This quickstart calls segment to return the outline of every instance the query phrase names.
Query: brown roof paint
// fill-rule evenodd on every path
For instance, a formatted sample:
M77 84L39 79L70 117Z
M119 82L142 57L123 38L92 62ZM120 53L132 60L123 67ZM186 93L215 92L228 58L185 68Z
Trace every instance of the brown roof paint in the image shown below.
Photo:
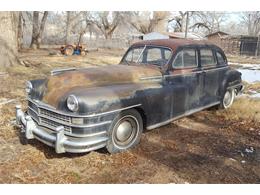
M180 46L191 45L212 45L212 43L204 40L197 41L199 40L183 39L157 39L155 40L147 40L134 43L132 46L137 46L148 45L159 46L171 48L173 51L173 52Z

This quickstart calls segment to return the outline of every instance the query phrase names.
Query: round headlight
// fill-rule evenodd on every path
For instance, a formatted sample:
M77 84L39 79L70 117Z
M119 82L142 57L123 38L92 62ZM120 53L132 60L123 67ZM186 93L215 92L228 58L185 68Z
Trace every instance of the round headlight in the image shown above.
M27 94L30 94L33 88L32 84L29 80L28 82L27 80L25 90Z
M78 110L79 106L78 100L77 99L74 95L70 95L69 97L68 95L67 102L67 106L70 111L76 112Z

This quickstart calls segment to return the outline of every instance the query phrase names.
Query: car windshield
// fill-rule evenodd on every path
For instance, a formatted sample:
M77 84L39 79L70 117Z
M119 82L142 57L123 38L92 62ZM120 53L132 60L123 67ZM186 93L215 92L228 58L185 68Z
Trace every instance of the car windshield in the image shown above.
M170 58L172 53L170 49L169 48L152 46L142 46L138 47L134 47L130 49L122 60L123 63L132 64L130 63L143 64L150 64L159 66L163 66L164 65L168 62Z

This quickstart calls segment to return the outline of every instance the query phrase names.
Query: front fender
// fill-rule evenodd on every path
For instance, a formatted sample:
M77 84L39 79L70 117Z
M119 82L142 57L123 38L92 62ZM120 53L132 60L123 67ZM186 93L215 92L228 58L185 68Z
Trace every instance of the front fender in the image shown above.
M120 109L127 107L138 106L142 107L146 102L145 91L154 88L161 88L161 85L157 83L132 83L130 84L122 84L107 86L88 88L81 87L75 88L71 90L62 97L59 102L58 109L68 111L66 104L67 97L72 94L78 98L79 104L79 109L77 114L81 114L88 115L99 113L108 112L115 110Z

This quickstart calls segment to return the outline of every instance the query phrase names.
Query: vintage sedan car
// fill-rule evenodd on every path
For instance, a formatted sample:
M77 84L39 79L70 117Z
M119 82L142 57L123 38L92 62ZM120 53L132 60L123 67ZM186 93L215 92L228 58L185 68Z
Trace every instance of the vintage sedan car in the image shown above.
M203 41L179 40L160 40L142 41L134 44L127 50L119 65L114 65L84 68L72 68L53 71L49 78L28 81L26 85L26 91L28 95L28 108L26 112L21 111L21 106L16 106L16 115L17 123L25 134L26 139L36 139L50 146L54 147L57 153L69 152L74 153L85 152L105 147L111 154L129 149L138 144L142 133L144 129L150 130L169 123L181 117L186 116L213 106L225 109L231 106L236 95L242 90L241 73L229 67L224 53L219 47Z

